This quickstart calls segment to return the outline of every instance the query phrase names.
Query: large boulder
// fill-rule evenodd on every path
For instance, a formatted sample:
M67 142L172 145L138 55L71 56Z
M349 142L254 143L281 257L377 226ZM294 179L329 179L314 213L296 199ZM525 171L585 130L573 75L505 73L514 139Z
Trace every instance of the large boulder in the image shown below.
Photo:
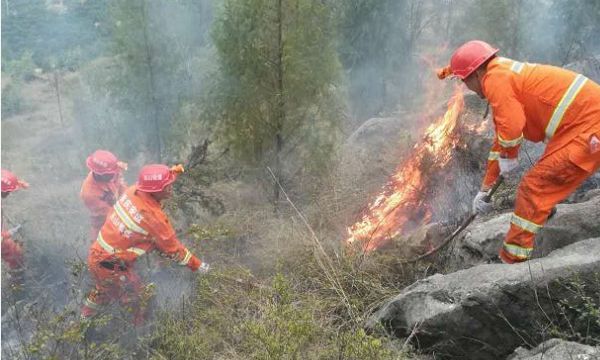
M581 240L600 236L600 193L585 202L572 204L557 204L557 212L537 235L534 257L542 257L557 249ZM469 267L497 259L498 250L509 227L511 213L505 213L491 218L488 217L476 220L471 226L467 228L462 236L456 240L453 246L449 249L447 257L450 267L456 269Z
M573 293L566 284L576 275L584 290L592 294L600 293L600 283L595 279L600 271L600 237L579 242L555 251L547 257L515 265L487 264L445 275L438 274L417 282L403 290L400 294L388 301L367 323L367 328L376 329L381 325L396 336L405 337L413 332L416 345L424 351L433 351L442 358L479 359L499 359L507 356L516 348L526 342L532 345L544 340L537 338L538 329L534 328L534 324L547 325L548 321L547 314L552 314L557 300L575 301Z
M506 360L563 360L567 359L580 360L600 360L600 348L554 338L544 342L535 348L530 350L520 347L511 355Z

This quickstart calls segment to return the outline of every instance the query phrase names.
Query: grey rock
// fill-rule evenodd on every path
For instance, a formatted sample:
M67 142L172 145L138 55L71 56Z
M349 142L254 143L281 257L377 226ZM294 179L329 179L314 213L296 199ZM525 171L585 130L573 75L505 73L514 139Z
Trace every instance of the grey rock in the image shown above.
M374 183L378 187L385 183L388 177L400 162L403 156L412 144L407 127L407 120L400 117L388 118L373 118L368 120L355 131L351 135L345 142L341 150L340 169L342 178L355 183L368 185Z
M579 242L555 251L547 257L515 265L487 264L445 275L438 274L417 282L406 288L398 295L387 302L366 324L369 329L378 329L380 325L389 332L400 337L406 337L416 328L415 342L418 347L427 352L434 352L442 358L479 359L483 360L504 358L525 341L535 344L545 340L536 338L539 329L533 328L534 324L547 324L546 314L552 313L556 299L571 299L574 294L563 285L576 273L578 281L585 282L585 289L592 294L600 291L600 285L594 278L600 270L600 237Z
M522 347L516 349L514 353L507 358L507 360L563 360L567 359L578 360L596 360L600 359L600 350L599 348L559 339L550 339L537 346L536 348L529 350Z
M584 59L580 61L568 64L564 67L566 68L584 75L598 83L600 83L600 54L597 54Z

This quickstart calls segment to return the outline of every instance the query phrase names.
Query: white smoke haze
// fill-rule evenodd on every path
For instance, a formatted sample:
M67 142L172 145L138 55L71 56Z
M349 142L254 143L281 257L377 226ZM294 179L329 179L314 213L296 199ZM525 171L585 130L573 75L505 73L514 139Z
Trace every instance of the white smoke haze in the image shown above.
M188 162L193 147L210 140L207 160L188 174L195 197L194 205L181 206L174 200L169 211L184 242L190 243L185 231L192 224L206 225L218 220L239 230L232 242L245 245L233 258L253 269L266 269L297 244L286 244L287 239L302 231L283 196L278 203L279 215L274 215L271 205L273 185L262 163L250 166L236 162L228 146L216 135L217 119L205 117L213 104L208 103L224 59L219 59L211 34L224 3L210 0L148 1L11 0L2 2L2 104L1 165L30 183L30 188L2 199L3 226L24 225L18 236L26 250L26 284L20 298L7 295L10 276L2 264L2 354L8 358L25 358L24 345L34 337L36 326L65 311L67 320L77 322L81 303L90 283L85 265L91 240L87 238L88 216L78 194L87 172L84 159L96 149L109 149L130 165L125 177L128 184L134 184L139 169L146 163ZM345 141L371 118L388 118L400 124L390 147L410 149L424 127L444 109L452 88L436 80L434 68L446 65L455 46L475 37L501 47L501 55L562 66L600 54L600 8L594 0L582 2L581 7L567 0L495 1L330 0L318 3L327 5L335 24L335 42L340 71L339 81L330 89L340 106L327 111L341 121L335 130L315 123L314 127L336 139L328 165L317 165L328 179L318 179L299 158L319 146L315 136L300 137L289 144L282 155L283 187L330 241L328 247L337 248L346 228L370 199L365 184L336 179L337 160L344 157ZM146 281L156 283L155 312L178 307L193 295L195 277L185 269L161 263L153 253L147 261L141 258L137 267ZM437 221L456 221L456 213L462 213L482 174L477 167L455 167L451 184L432 192L433 218ZM372 176L369 191L381 184L403 159L389 158L380 162L358 164L364 172L381 164L387 169ZM224 265L225 254L199 253L206 260ZM318 118L314 107L306 111L303 123L312 123ZM218 212L201 201L218 199ZM474 112L480 111L484 102L474 101ZM533 160L541 150L530 148ZM409 153L389 152L391 158ZM453 202L460 202L459 211L452 208Z

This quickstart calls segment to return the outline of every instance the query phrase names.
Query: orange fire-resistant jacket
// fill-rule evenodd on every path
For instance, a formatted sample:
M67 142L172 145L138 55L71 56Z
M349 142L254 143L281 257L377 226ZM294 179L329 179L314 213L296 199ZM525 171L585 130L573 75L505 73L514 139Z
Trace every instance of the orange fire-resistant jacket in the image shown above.
M578 135L590 129L600 121L600 104L597 100L600 96L600 86L582 75L554 66L524 63L505 58L499 57L494 59L488 64L487 71L482 80L482 89L493 111L496 134L488 159L488 167L483 183L484 188L490 188L499 176L498 157L517 158L520 143L525 139L535 142L546 142L547 146L543 157L548 156L565 146Z
M153 198L150 194L136 190L135 185L128 188L115 204L90 251L90 261L94 262L109 261L119 261L129 266L141 255L155 249L182 265L188 267L195 272L201 264L200 260L189 251L177 238L174 230L168 218L161 208L160 203Z
M84 181L81 188L80 197L90 212L91 224L93 235L92 239L96 237L105 220L107 215L112 208L118 198L125 190L126 185L120 173L110 181L105 183L95 181L91 171Z

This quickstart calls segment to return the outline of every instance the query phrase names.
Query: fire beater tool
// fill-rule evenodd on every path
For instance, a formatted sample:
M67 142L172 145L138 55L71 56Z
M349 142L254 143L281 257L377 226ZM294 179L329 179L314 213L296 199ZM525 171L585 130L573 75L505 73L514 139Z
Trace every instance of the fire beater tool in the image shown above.
M445 238L441 244L425 253L413 259L404 261L401 263L413 263L423 259L433 254L441 249L450 243L454 239L466 228L470 225L477 216L477 213L473 213L461 223L461 225L451 234ZM488 195L483 200L490 203L491 198L498 189L505 179L501 175L488 193Z

